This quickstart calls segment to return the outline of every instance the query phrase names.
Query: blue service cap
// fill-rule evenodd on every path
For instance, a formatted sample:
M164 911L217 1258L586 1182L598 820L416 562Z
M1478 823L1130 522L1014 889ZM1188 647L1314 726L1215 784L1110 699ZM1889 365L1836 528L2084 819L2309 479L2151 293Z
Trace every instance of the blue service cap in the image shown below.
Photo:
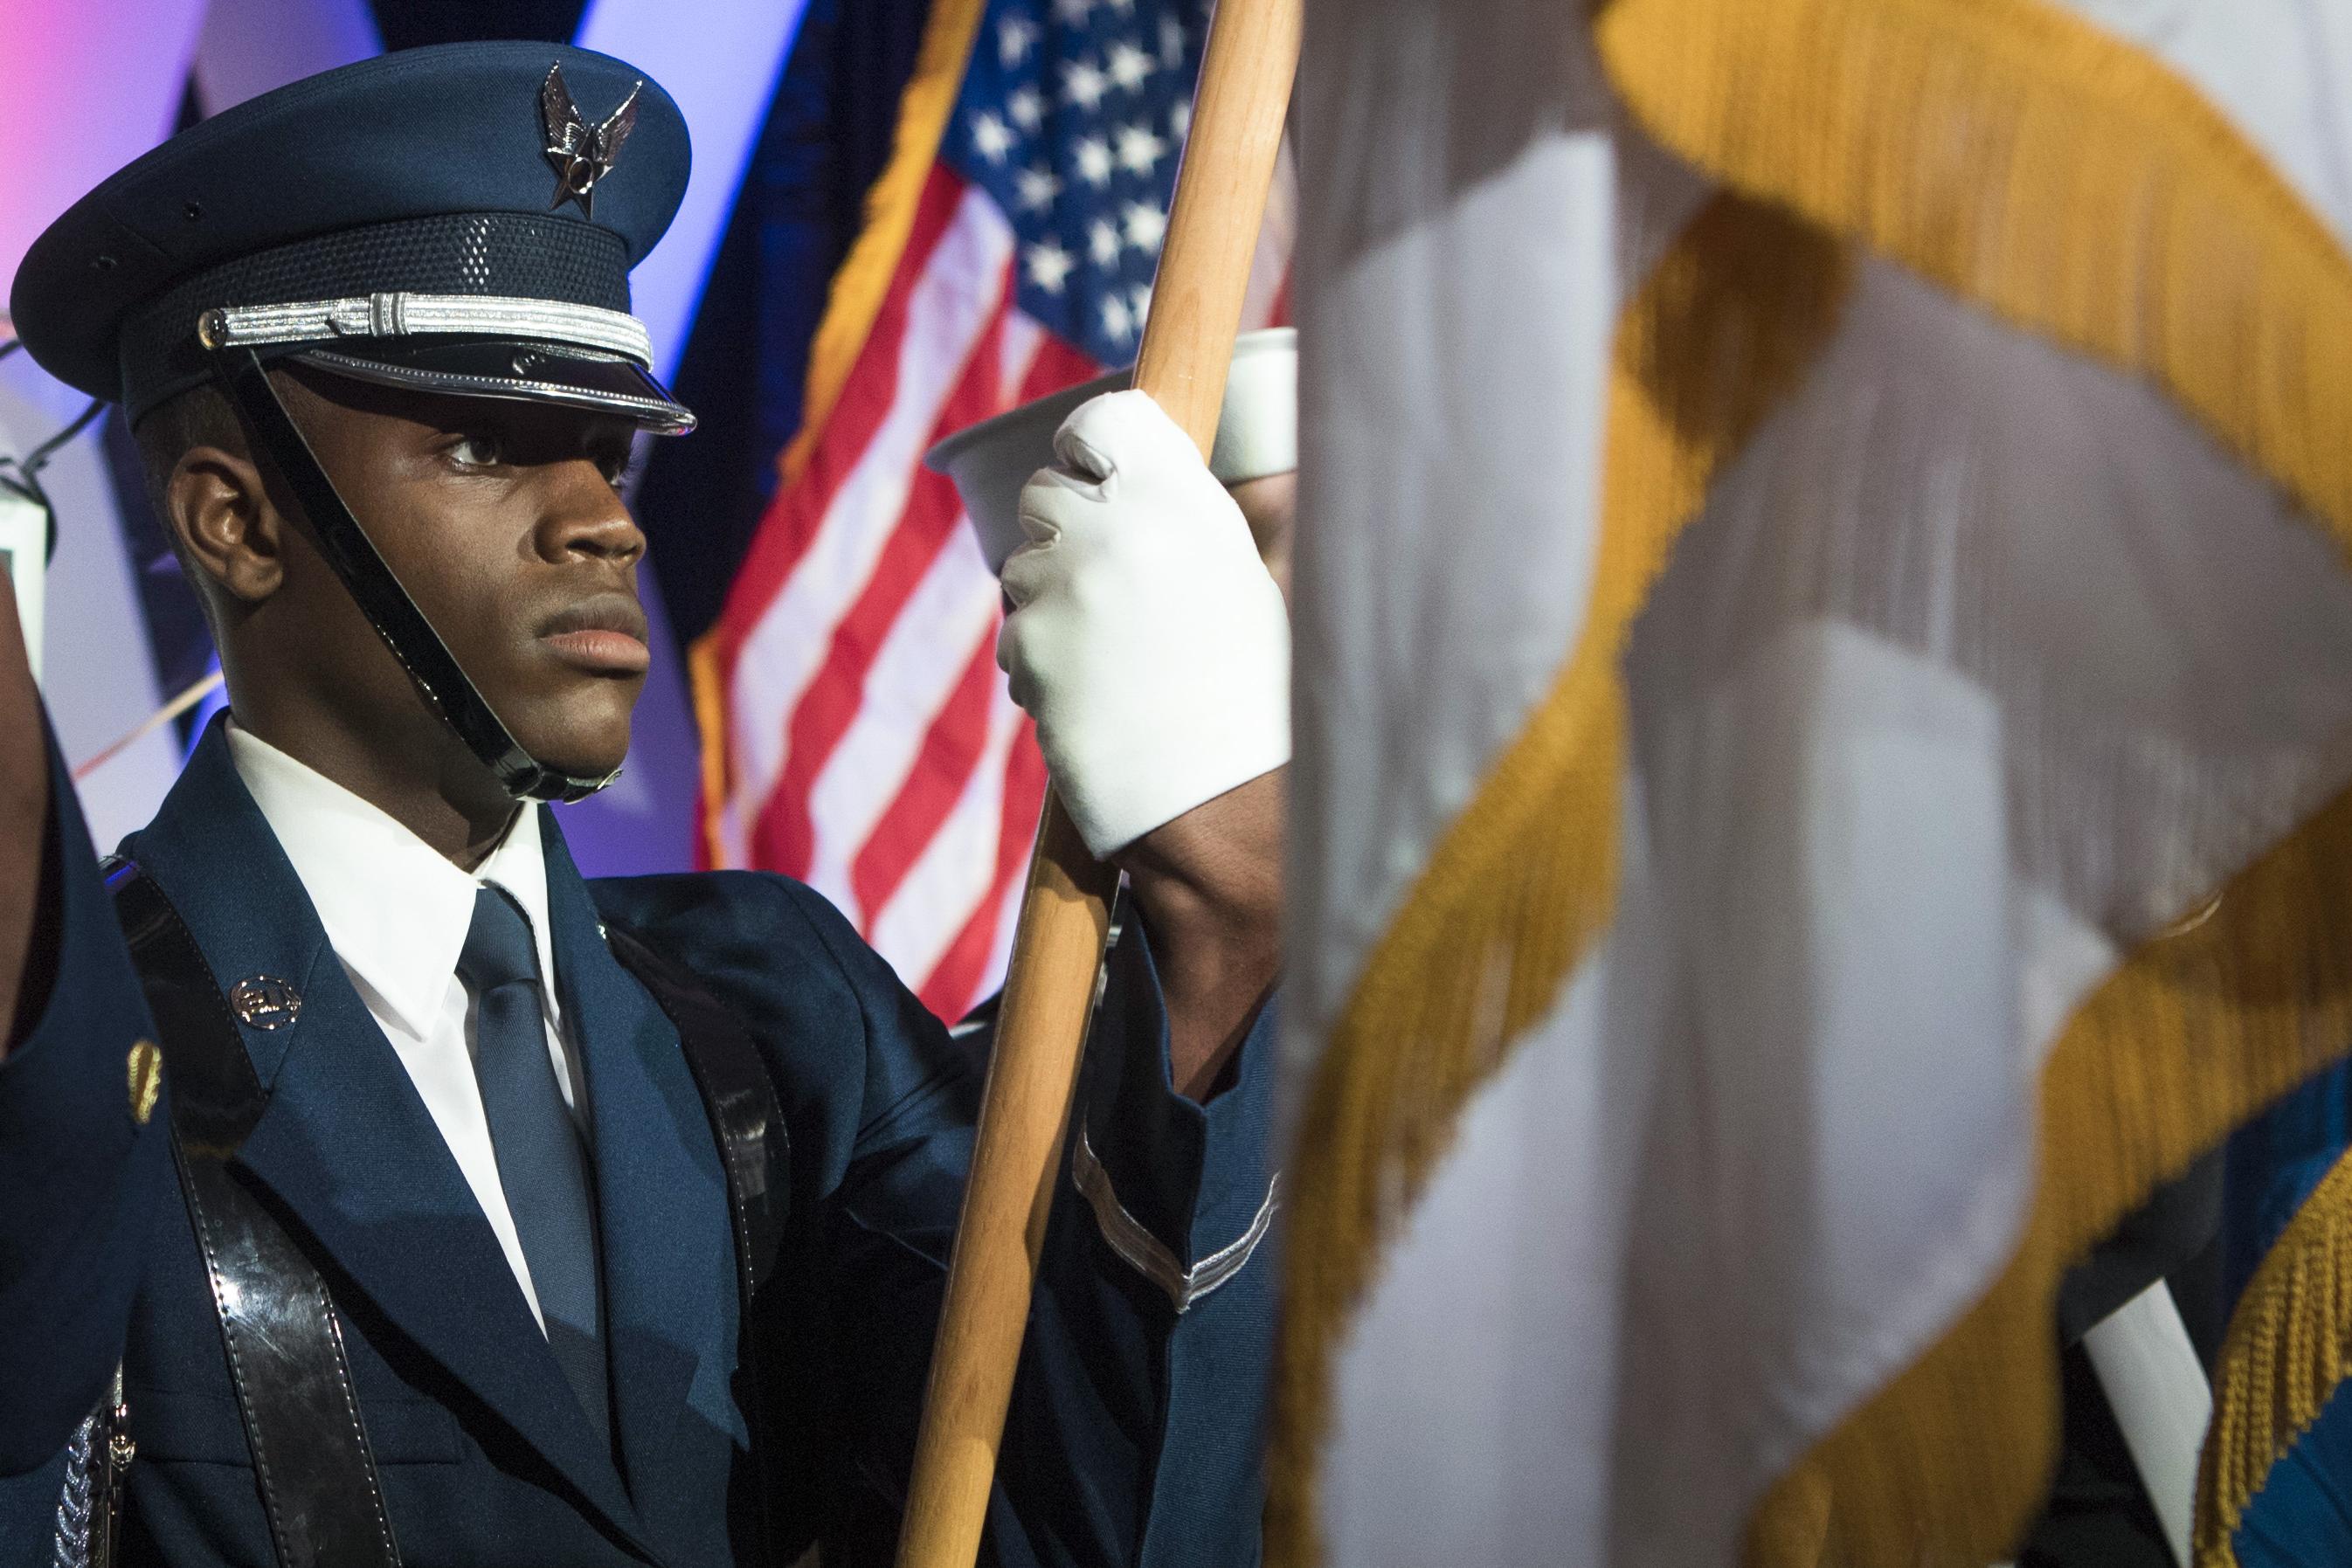
M622 60L543 41L485 41L398 51L303 79L236 106L177 135L114 174L53 223L30 249L15 281L9 309L25 349L58 379L139 414L211 375L211 350L244 349L368 381L424 391L526 400L617 413L659 433L683 432L694 420L655 379L647 331L629 312L628 273L667 230L687 187L690 154L684 118L663 89Z

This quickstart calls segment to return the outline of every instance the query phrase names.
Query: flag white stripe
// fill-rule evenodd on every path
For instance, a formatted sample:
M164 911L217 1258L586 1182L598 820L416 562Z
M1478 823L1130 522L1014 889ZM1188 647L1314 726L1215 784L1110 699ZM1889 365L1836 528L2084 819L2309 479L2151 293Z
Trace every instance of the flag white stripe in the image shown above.
M1021 401L1021 392L1045 340L1045 328L1018 308L1007 308L1001 337L999 399L1002 409L1009 409Z
M749 828L774 789L785 764L789 717L826 654L834 630L867 582L894 528L875 524L902 514L924 449L978 340L1000 309L1013 245L1012 229L983 193L967 191L908 298L907 327L899 347L897 396L873 438L828 506L816 538L743 643L735 668L733 750L740 783L729 806L729 848L740 862L749 863Z
M988 737L979 762L958 801L873 923L870 942L912 986L920 987L993 885L1009 747L1019 731L1018 712L1007 700L992 704Z
M892 625L862 688L856 716L829 756L809 791L814 831L814 856L807 881L859 925L865 919L850 883L851 867L877 825L904 788L931 725L960 681L976 641L992 631L1000 592L982 557L973 528L961 517Z

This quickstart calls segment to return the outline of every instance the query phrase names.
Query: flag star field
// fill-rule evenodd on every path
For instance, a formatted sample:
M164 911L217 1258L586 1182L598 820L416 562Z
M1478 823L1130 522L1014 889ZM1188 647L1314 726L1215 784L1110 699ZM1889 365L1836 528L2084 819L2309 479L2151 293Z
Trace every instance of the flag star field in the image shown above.
M1133 360L1148 308L1206 25L1202 5L1151 5L1140 0L1001 0L989 7L941 152L943 162L994 198L1013 225L1016 246L1015 298L1021 310L1100 363L1118 366Z

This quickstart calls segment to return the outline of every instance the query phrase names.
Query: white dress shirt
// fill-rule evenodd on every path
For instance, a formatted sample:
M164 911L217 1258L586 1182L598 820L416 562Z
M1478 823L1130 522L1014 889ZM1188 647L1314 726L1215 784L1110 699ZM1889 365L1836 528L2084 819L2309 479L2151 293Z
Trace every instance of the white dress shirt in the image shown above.
M232 761L299 878L341 966L409 1075L503 1249L535 1317L541 1316L530 1272L503 1191L475 1069L476 1009L457 971L480 885L496 884L512 896L530 923L543 983L540 988L549 1050L564 1099L578 1119L583 1101L575 1078L577 1058L556 995L542 847L536 809L520 808L501 841L473 873L462 871L389 815L230 721L226 733Z

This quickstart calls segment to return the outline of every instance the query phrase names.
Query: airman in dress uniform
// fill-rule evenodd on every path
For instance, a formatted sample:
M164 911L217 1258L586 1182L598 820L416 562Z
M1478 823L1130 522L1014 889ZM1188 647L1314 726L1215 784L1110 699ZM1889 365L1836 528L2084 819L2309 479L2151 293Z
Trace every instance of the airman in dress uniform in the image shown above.
M635 434L689 429L628 308L627 269L657 241L685 188L687 130L661 88L619 60L544 44L482 43L391 55L295 84L207 120L120 172L56 222L26 260L11 304L26 349L60 379L125 406L165 523L214 626L231 698L161 810L100 874L0 600L0 1436L6 1502L104 1532L110 1451L125 1454L117 1561L198 1563L785 1563L821 1542L828 1563L888 1561L971 1134L987 1030L951 1039L821 898L783 878L730 873L585 881L546 809L610 780L648 659L633 569L646 546L614 490ZM1287 675L1280 600L1230 501L1158 410L1127 393L1065 433L1073 463L1038 478L1040 536L1002 651L1075 815L1129 876L992 1503L985 1554L999 1563L1235 1563L1253 1559L1272 1281L1253 1261L1275 1205L1265 1136Z

